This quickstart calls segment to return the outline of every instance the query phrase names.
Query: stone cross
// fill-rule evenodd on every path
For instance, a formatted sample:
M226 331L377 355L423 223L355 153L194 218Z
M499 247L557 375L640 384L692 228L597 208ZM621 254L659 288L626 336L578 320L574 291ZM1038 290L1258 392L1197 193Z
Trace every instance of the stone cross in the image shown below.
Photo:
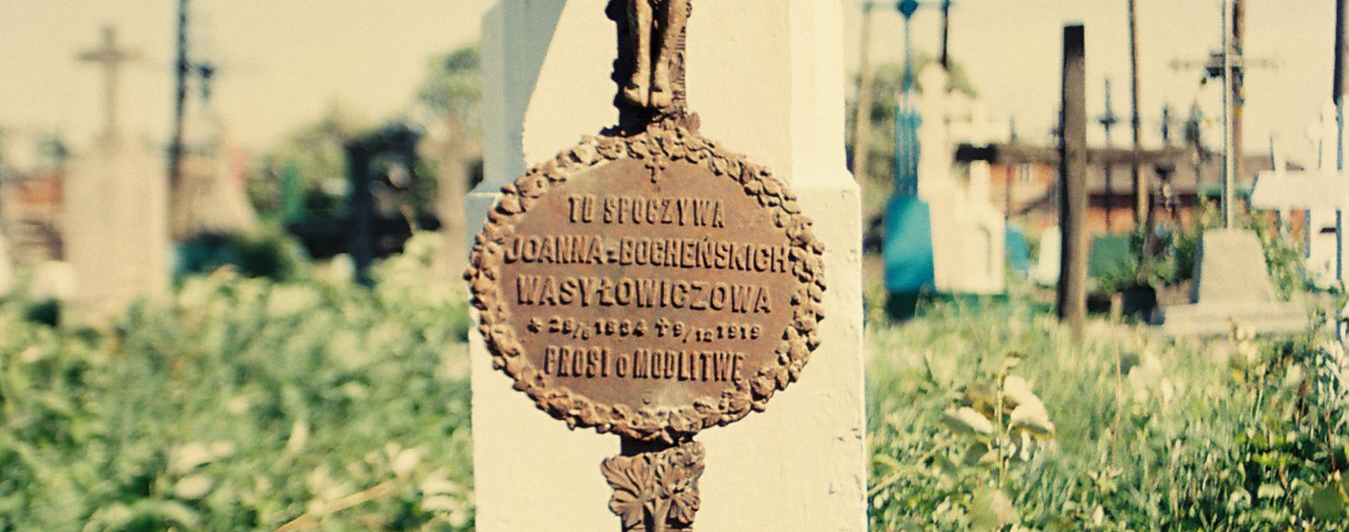
M119 70L123 64L139 60L142 56L139 51L119 48L116 29L109 25L103 27L103 36L101 45L95 49L84 51L77 56L78 60L97 64L103 68L105 88L105 135L110 138L118 134L120 130L118 122L117 105L120 74Z
M1336 228L1335 213L1349 209L1349 174L1336 170L1338 133L1334 106L1329 104L1321 113L1320 125L1312 130L1313 141L1318 147L1318 169L1310 171L1286 171L1277 150L1273 150L1275 162L1272 169L1259 174L1253 186L1251 205L1256 208L1284 211L1307 210L1307 267L1317 284L1324 285L1343 280L1342 235ZM1324 233L1334 231L1334 238L1328 238Z

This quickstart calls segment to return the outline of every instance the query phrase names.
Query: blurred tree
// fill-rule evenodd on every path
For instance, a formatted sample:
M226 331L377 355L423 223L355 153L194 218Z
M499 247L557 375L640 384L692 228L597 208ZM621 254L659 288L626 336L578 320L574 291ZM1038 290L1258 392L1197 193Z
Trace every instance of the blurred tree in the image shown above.
M344 211L348 176L344 148L345 143L369 130L369 123L342 103L332 103L318 120L296 129L282 139L264 157L264 162L249 178L249 197L261 213L275 214L286 205L286 194L298 194L304 211L313 214L340 216Z
M436 203L444 244L437 260L440 266L450 271L460 271L466 266L467 252L464 242L465 221L464 204L466 193L480 179L482 152L480 117L481 89L481 59L477 44L472 44L433 58L430 62L427 77L417 94L419 113L427 133L420 151L437 177L439 185Z

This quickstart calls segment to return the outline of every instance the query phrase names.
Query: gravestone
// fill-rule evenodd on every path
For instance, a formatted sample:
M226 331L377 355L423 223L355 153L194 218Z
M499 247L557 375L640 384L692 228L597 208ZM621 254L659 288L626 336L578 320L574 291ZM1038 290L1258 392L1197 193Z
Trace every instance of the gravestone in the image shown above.
M194 117L185 128L184 145L188 147L180 162L180 182L175 193L178 197L171 203L176 206L173 214L179 219L171 221L171 225L183 240L202 234L220 235L242 233L251 229L257 224L257 215L247 197L243 181L231 158L231 147L223 121L204 97L197 105L190 106L188 115Z
M118 47L115 32L106 28L102 47L82 55L80 59L98 63L104 68L107 115L105 130L93 147L76 161L65 186L64 225L67 257L74 275L74 294L70 303L74 322L97 325L105 323L135 299L158 297L167 292L169 283L169 250L166 181L163 164L149 154L147 149L132 142L121 132L117 120L117 85L119 65L137 56Z
M1296 303L1281 302L1276 296L1266 268L1262 246L1257 237L1249 231L1228 229L1207 229L1201 237L1195 261L1195 271L1190 304L1162 307L1157 318L1162 334L1174 336L1211 336L1229 334L1235 327L1254 333L1292 333L1306 330L1310 325L1308 309Z
M842 6L810 0L754 0L698 3L685 32L644 31L686 2L669 2L646 12L647 2L581 2L502 1L484 18L485 182L468 199L468 219L486 223L470 229L475 248L470 278L483 328L471 337L476 523L481 532L540 530L681 530L693 521L706 530L866 530L864 412L862 392L859 192L843 163ZM644 65L633 50L660 50Z
M1258 174L1252 186L1251 204L1254 208L1276 210L1282 214L1295 210L1305 210L1306 251L1304 262L1307 275L1314 285L1327 290L1341 282L1336 278L1337 260L1336 254L1340 247L1335 214L1349 207L1349 175L1336 170L1337 156L1335 145L1338 137L1334 107L1330 105L1321 112L1321 125L1317 129L1318 169L1310 171L1287 171L1276 149L1271 149L1273 168Z
M1062 248L1062 236L1060 227L1056 225L1043 229L1040 234L1039 245L1036 262L1032 274L1032 278L1039 286L1056 286L1059 281L1061 264Z
M968 180L962 180L954 167L955 148L961 143L984 144L990 141L990 127L986 111L981 103L957 91L948 88L949 76L941 66L929 65L919 75L923 92L916 97L918 112L922 118L918 133L921 148L918 169L918 197L930 206L935 287L938 291L952 293L996 294L1005 291L1005 221L1002 212L993 205L990 198L990 164L984 160L969 163Z

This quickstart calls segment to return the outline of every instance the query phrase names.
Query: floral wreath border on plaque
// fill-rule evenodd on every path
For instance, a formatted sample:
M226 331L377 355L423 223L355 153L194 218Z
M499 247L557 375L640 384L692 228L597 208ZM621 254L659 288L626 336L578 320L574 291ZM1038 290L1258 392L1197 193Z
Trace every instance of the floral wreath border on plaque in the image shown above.
M728 425L745 417L752 411L763 411L774 394L798 379L800 373L819 344L817 325L823 318L823 293L825 289L823 259L824 246L813 234L810 220L802 214L795 196L763 166L753 164L741 155L728 152L696 131L672 119L655 122L643 132L630 136L591 136L503 187L471 252L469 272L464 276L469 282L473 305L480 311L479 330L488 344L494 368L505 372L515 380L514 389L525 392L540 409L567 423L570 428L584 427L637 440L675 443L710 427ZM645 407L635 410L628 406L599 403L553 383L524 356L524 348L509 322L510 316L499 285L504 249L517 223L553 185L564 183L575 175L621 159L642 160L654 181L663 178L664 170L671 162L683 161L735 182L763 208L773 210L774 224L787 235L798 289L790 296L794 315L775 351L777 364L768 364L755 374L735 382L718 397L703 397L677 409Z

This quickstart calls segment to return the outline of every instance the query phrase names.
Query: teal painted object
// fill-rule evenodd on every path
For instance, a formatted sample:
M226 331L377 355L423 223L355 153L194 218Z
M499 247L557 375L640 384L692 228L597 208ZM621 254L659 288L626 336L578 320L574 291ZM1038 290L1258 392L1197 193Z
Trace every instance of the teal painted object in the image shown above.
M882 251L885 267L885 278L887 290L893 293L929 291L935 290L935 282L930 210L926 203L914 197L898 196L891 200L887 208L885 219L886 234Z
M1021 230L1008 226L1005 231L1005 252L1008 265L1012 272L1022 277L1028 277L1031 265L1028 241L1025 235Z
M1129 236L1115 235L1100 235L1093 238L1088 265L1088 277L1096 279L1118 275L1127 270L1135 260Z

